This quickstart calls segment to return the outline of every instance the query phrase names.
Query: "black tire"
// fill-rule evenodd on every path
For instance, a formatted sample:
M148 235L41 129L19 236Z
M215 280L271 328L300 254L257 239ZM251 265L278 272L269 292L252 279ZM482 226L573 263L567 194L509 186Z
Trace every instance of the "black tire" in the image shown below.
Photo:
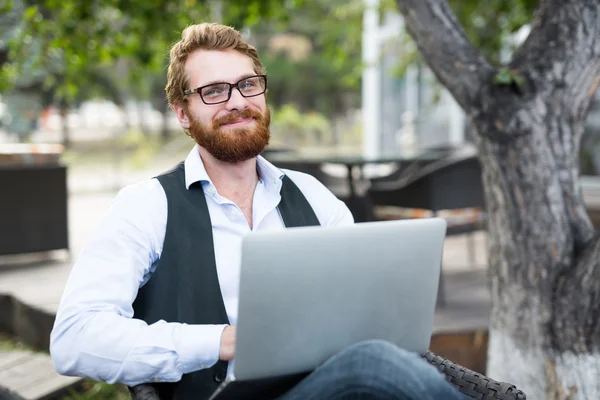
M0 400L25 400L25 399L16 393L6 388L0 387Z

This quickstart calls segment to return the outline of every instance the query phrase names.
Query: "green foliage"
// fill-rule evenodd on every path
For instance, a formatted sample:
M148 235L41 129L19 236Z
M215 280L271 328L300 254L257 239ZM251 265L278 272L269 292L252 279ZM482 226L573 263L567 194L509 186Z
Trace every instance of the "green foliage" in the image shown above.
M493 65L501 66L501 50L513 51L512 44L509 38L525 25L532 21L534 10L540 0L447 0L464 29L467 36L471 41ZM403 48L403 58L394 71L395 75L400 76L404 75L408 66L413 64L421 58L418 51L407 33L400 41ZM383 10L397 10L396 1L392 0L382 0ZM500 80L504 79L503 75Z
M117 104L123 104L126 95L139 99L150 99L158 111L165 109L164 87L168 48L179 38L181 30L191 23L216 20L240 29L252 28L251 40L258 47L269 73L270 83L270 97L278 106L293 98L303 110L318 109L330 115L359 103L361 70L360 55L362 0L283 0L188 0L179 2L135 0L126 1L100 0L92 2L45 0L26 7L25 0L13 0L11 4L3 3L4 8L11 7L16 27L6 37L10 46L9 62L0 67L0 81L5 89L16 84L21 88L35 85L42 89L45 104L62 103L73 105L94 96L109 98ZM272 37L290 32L310 41L311 53L301 60L272 53L269 41ZM25 65L30 65L29 73L22 74ZM28 82L24 82L23 75L29 76ZM32 51L32 42L38 50Z
M525 25L531 23L538 0L490 0L486 1L472 0L447 0L469 39L482 53L491 64L500 68L494 79L495 84L509 86L513 85L522 90L524 83L524 77L518 72L502 66L501 54L505 50L509 55L514 49L514 44L511 37ZM409 67L423 62L417 47L406 32L397 42L402 48L402 58L392 70L392 74L397 77L403 77ZM383 11L397 10L397 0L382 0ZM435 92L439 93L441 86L438 81L432 82Z
M451 6L464 28L467 35L476 47L480 49L490 62L496 65L500 65L500 51L506 43L506 38L517 31L524 25L531 22L538 0L488 0L484 1L474 0L448 0Z
M252 28L251 40L258 48L268 71L270 80L269 101L277 107L292 101L304 112L317 109L329 117L360 104L362 17L364 0L186 0L178 1L156 0L100 0L90 1L68 0L0 0L0 92L15 85L43 92L45 105L51 102L74 105L92 96L103 96L120 105L128 95L138 99L150 99L157 109L164 109L165 67L170 46L179 39L181 30L191 23L216 20L240 29ZM531 19L537 0L448 0L470 39L495 64L499 63L501 47L506 44L506 37ZM418 51L406 37L389 45L403 48L403 57L395 72L402 76L407 66L419 61ZM301 58L293 45L287 49L273 48L273 39L287 35L309 42L310 52ZM396 9L396 0L380 0L381 13ZM507 79L501 71L497 78L500 83ZM509 77L519 86L519 76Z
M276 106L281 106L291 101L303 111L317 110L331 116L341 112L349 107L358 106L360 102L362 20L363 0L314 0L305 2L305 7L298 8L285 24L261 24L252 31L269 75L269 101Z
M314 111L305 113L301 112L298 108L290 104L286 104L279 108L273 110L272 117L272 139L274 143L282 144L293 147L300 146L304 146L308 144L315 145L322 145L326 142L331 142L331 128L329 120L323 115Z
M31 346L28 345L23 341L18 338L13 337L1 332L0 333L0 351L24 350L33 350Z
M25 7L25 0L1 0L0 8L12 14L13 29L4 33L10 49L9 62L4 64L0 76L0 85L4 88L17 84L24 66L44 76L46 84L53 79L51 75L61 75L63 80L60 88L62 96L73 97L78 88L88 82L86 71L91 67L109 66L121 57L134 60L137 70L159 71L164 67L169 46L180 37L180 32L189 24L218 19L239 28L246 27L274 18L281 18L296 6L299 0L247 0L243 3L235 0L221 0L219 8L223 15L216 15L216 0L193 0L177 1L157 0L153 1L141 0L118 1L110 0L85 1L73 0L41 0Z
M506 40L509 36L515 34L521 27L531 22L538 0L488 0L484 2L473 0L448 0L469 38L477 48L481 50L488 60L495 65L499 65L501 48L512 45Z
M65 397L61 400L130 400L131 398L126 387L123 385L114 385L85 379L82 390L75 391L73 390Z
M511 69L507 67L502 67L494 77L493 81L495 84L508 86L515 84L518 88L522 88L524 84L524 78L522 74L517 70Z
M133 169L141 169L146 168L159 151L163 148L164 144L159 137L148 137L138 130L131 130L119 141L119 145L127 154L127 164Z

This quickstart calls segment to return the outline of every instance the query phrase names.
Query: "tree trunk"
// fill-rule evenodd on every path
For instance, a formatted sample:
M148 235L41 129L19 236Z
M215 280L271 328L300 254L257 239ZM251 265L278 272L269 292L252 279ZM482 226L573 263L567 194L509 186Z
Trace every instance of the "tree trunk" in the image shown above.
M491 316L487 374L494 379L518 385L530 398L554 400L574 398L591 399L600 398L600 353L598 323L600 271L597 267L598 261L584 255L598 243L593 238L593 230L585 209L578 178L578 163L575 139L582 121L574 122L567 116L549 111L554 108L550 105L538 104L523 108L516 130L509 140L490 140L507 133L494 128L506 126L499 120L475 122L482 166L489 222L488 231L489 262L493 308ZM585 287L575 271L585 272L594 282L589 282L586 290L566 291L559 286L560 281L574 287Z
M471 44L445 0L397 0L398 5L405 18L407 28L427 63L441 83L445 85L465 111L472 125L482 167L488 217L488 247L493 307L491 316L487 375L494 379L515 384L533 400L600 399L600 243L587 214L579 181L579 145L588 108L600 80L600 3L596 0L541 0L529 37L517 51L508 67L513 75L513 81L501 85L493 82L499 70L490 65Z

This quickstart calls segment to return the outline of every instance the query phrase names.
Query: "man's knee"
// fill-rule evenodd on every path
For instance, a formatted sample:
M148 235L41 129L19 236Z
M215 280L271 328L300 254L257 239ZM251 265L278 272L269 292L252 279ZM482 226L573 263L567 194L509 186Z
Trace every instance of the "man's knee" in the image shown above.
M447 383L440 372L424 360L418 354L404 350L393 344L382 340L367 340L348 346L326 362L311 375L296 392L297 396L288 398L292 399L307 398L304 394L312 392L308 389L312 385L318 387L321 398L344 399L351 395L361 394L364 398L373 397L381 399L455 399L452 389Z
M360 392L375 393L384 398L398 398L393 396L402 394L407 398L418 398L419 393L426 393L430 389L446 384L439 371L424 360L416 353L405 350L389 342L381 340L367 340L349 346L330 360L333 364L337 381L340 385Z
M417 368L429 367L426 363L418 354L407 351L389 342L382 340L374 339L359 342L347 347L339 353L330 361L343 365L343 369L355 379L360 380L364 375L368 379L383 375L389 375L390 373L401 374L406 371L413 371Z
M356 343L347 347L338 354L338 356L356 360L356 361L365 360L371 360L375 361L378 359L384 362L406 363L409 364L423 362L422 358L417 354L403 349L390 342L379 339L371 339Z

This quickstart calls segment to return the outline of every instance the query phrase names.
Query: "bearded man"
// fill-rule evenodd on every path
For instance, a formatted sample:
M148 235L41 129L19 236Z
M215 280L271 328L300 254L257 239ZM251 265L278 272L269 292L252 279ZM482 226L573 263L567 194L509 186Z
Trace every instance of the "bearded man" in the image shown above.
M172 170L152 179L122 189L75 263L65 289L51 336L51 356L58 372L113 383L118 382L130 386L151 383L162 400L208 399L225 378L230 361L234 359L242 238L252 232L304 225L331 226L353 224L353 218L348 208L314 177L300 172L279 169L260 156L269 142L270 115L266 100L267 78L256 50L246 43L238 31L220 24L206 23L187 27L171 50L166 93L182 129L197 142L185 160ZM369 341L351 346L323 364L283 395L284 400L300 399L355 398L407 399L462 398L431 365L387 342Z

